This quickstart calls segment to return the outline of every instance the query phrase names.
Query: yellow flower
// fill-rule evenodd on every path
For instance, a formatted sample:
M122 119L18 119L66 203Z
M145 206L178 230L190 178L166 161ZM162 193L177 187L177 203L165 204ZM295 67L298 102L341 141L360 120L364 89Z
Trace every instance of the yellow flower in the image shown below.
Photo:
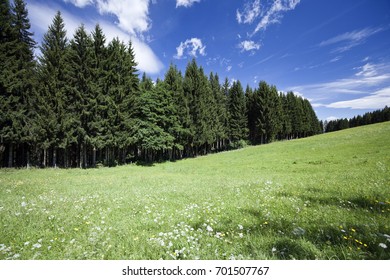
M80 230L78 228L74 228L75 232L76 231Z
M346 241L348 238L347 236L343 236L343 237Z
M353 227L351 230L352 232L356 232L356 231Z
M266 221L265 220L264 225L267 225L269 223Z

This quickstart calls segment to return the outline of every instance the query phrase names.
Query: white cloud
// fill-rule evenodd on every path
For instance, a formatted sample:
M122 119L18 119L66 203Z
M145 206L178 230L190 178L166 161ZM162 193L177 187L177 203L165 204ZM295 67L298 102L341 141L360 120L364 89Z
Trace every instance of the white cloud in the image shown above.
M351 100L335 102L328 105L325 107L332 108L340 108L363 109L380 109L386 106L390 106L390 87L386 87L379 90L367 96L360 98Z
M332 45L339 45L338 47L333 50L333 52L337 53L341 53L346 51L365 42L366 39L371 36L384 30L384 28L363 28L365 29L350 31L352 32L347 32L336 36L327 40L321 42L319 45L321 47Z
M255 41L248 40L246 40L241 42L240 43L238 46L241 50L242 52L244 51L248 51L259 50L261 46L260 44L253 42Z
M369 63L366 63L366 64L360 67L356 68L361 70L359 72L355 74L357 76L370 77L377 75L378 73L379 68L382 68L382 65L377 65Z
M107 43L117 37L122 41L126 43L131 40L135 54L135 59L138 64L137 68L142 72L153 74L160 72L163 68L163 64L155 54L152 49L135 34L129 32L110 22L103 20L93 20L86 18L80 18L65 11L60 11L64 20L68 38L72 38L75 31L83 22L86 28L90 33L98 22L107 38ZM46 5L48 4L28 3L29 16L33 28L43 34L43 33L47 32L48 26L52 24L52 21L58 9L57 7Z
M151 21L148 16L149 8L149 0L95 0L99 11L102 14L111 14L115 15L118 19L118 26L122 29L131 34L141 33L146 31L150 29Z
M194 3L199 2L201 1L199 0L176 0L176 8L181 6L185 7L189 7L193 5Z
M352 77L334 80L329 82L297 86L289 88L290 90L302 92L306 95L311 97L318 103L313 103L313 107L341 108L362 109L378 109L390 104L390 68L387 63L379 64L373 64L368 62L361 67L353 68L358 71ZM350 100L344 100L346 96L350 96ZM321 100L321 104L317 102Z
M275 0L270 8L264 12L264 17L263 15L260 21L257 25L252 35L256 33L261 30L265 30L268 26L272 24L279 23L283 16L284 12L291 11L289 10L294 10L296 6L300 3L300 0Z
M94 0L65 0L63 1L68 2L74 4L76 6L81 8L93 3Z
M230 66L229 64L226 68L226 72L230 72L232 68L231 64Z
M184 42L181 42L179 46L176 48L177 52L175 56L173 56L177 59L180 59L185 57L185 52L189 55L194 56L192 57L197 57L197 53L203 56L205 56L206 55L205 50L206 46L203 46L201 39L197 38L190 38L192 39L188 39Z
M252 3L247 3L244 5L244 9L241 13L237 8L236 14L236 18L239 24L240 23L251 23L259 16L261 11L260 7L260 0L256 0Z
M327 122L331 121L339 119L339 118L334 116L330 116L326 118L326 121L329 121Z

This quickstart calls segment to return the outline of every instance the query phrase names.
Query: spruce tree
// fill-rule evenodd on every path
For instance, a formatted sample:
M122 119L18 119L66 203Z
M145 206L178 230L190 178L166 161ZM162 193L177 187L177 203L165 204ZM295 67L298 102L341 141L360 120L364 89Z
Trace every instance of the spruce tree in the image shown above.
M37 103L39 113L37 116L37 131L39 140L38 147L43 150L43 154L42 165L46 167L48 150L50 147L53 151L52 167L57 167L57 150L62 148L64 157L62 164L67 168L67 153L66 149L69 144L69 140L65 136L68 132L69 127L68 125L67 104L65 87L67 83L65 72L67 66L66 59L67 48L68 44L64 22L60 12L57 12L47 32L44 34L41 46L41 55L39 58L39 71L38 75L39 85L39 99Z
M241 140L246 140L248 135L247 120L246 103L243 89L241 85L240 81L235 81L229 91L228 101L229 115L229 137L230 141L235 142Z
M175 137L175 144L173 149L172 154L173 159L182 158L186 149L186 147L191 136L190 133L190 114L189 109L188 100L184 93L183 86L183 78L180 71L178 71L177 67L171 64L165 76L164 82L167 90L171 92L172 96L172 102L175 107L177 122L172 128L171 134Z
M31 108L34 103L35 69L33 50L36 44L32 37L33 34L29 31L30 27L27 8L23 0L15 0L12 8L7 0L0 3L1 22L0 49L1 54L0 57L1 68L0 75L0 97L2 114L0 116L0 141L8 147L8 167L12 167L15 161L17 165L26 165L28 156L29 144L33 138L32 131L32 116L35 112Z

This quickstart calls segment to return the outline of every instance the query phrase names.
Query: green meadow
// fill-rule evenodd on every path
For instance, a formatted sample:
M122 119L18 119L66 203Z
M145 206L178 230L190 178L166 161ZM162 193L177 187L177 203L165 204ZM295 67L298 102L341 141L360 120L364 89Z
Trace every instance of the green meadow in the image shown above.
M151 166L129 165L112 168L80 169L0 169L0 259L244 259L390 259L390 122L320 135L304 139L280 142L173 162L158 163Z

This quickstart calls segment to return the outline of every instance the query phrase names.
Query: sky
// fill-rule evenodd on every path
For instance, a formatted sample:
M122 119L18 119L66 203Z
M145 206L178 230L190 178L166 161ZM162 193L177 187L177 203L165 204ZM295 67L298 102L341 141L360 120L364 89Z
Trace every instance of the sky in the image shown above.
M132 41L140 75L144 72L153 79L163 78L171 63L177 66L184 74L186 66L193 56L206 73L218 73L221 83L227 78L231 81L240 80L245 90L246 84L255 89L262 80L284 92L292 91L310 101L320 120L329 120L340 118L348 118L390 105L390 0L181 0L25 0L35 39L39 44L58 10L62 13L68 38L72 38L75 30L82 22L90 32L98 22L109 41L117 37L125 42Z

